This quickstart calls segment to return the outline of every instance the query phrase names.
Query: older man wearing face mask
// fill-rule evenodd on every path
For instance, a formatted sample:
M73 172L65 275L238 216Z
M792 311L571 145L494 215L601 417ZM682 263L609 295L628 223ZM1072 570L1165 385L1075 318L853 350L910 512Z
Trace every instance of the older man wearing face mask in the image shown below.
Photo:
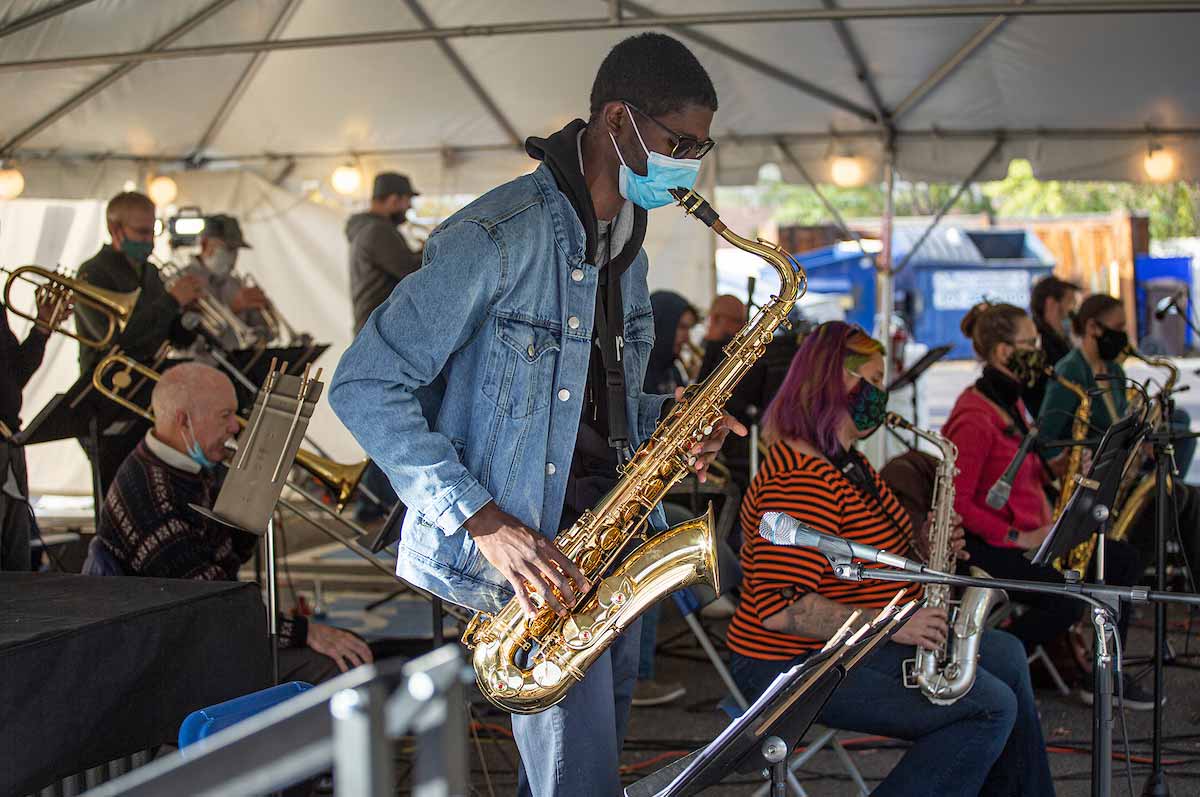
M234 581L242 564L248 560L258 543L258 537L209 520L190 507L213 507L224 475L217 466L230 455L226 445L239 431L236 397L232 383L224 374L206 365L185 362L166 371L151 394L155 425L122 465L106 495L97 530L83 571L85 575L111 574L113 570L129 576ZM344 630L308 622L304 618L280 617L280 672L282 678L318 682L373 659L364 641Z
M238 220L233 216L219 214L205 218L204 231L200 240L201 252L191 260L184 273L201 279L212 297L226 306L264 341L272 337L269 327L261 312L269 306L269 300L259 286L247 285L243 277L235 273L239 250L252 248L244 237ZM238 348L239 344L232 330L224 330L221 342L226 349Z

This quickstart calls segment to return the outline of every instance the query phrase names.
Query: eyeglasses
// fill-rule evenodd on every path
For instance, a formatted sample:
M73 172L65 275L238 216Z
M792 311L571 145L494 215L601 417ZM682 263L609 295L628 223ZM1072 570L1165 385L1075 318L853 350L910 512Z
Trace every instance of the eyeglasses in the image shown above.
M678 159L701 159L715 147L716 142L710 138L701 140L689 135L677 133L628 101L624 101L624 104L652 122L669 135L672 142L670 157Z
M1037 349L1041 348L1041 335L1036 335L1028 338L1020 338L1012 340L1012 345L1017 346L1025 346L1029 348Z

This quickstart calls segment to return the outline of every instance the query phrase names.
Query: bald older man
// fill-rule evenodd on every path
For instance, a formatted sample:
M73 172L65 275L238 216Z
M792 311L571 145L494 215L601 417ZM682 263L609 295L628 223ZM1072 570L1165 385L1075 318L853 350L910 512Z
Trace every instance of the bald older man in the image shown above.
M212 580L236 580L240 566L251 557L259 538L212 521L193 510L190 505L213 507L222 477L217 465L229 455L226 445L239 431L236 395L231 381L222 373L204 364L184 363L166 371L151 394L155 424L121 466L106 495L92 551L83 573L101 574L103 559L126 575L151 577ZM343 630L285 616L280 621L280 671L285 678L317 682L373 659L370 650L361 639Z

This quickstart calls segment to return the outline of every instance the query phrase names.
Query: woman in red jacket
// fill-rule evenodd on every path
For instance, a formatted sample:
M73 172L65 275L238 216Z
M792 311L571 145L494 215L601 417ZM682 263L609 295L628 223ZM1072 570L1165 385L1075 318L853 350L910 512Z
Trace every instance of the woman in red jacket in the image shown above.
M986 504L986 495L1010 463L1032 421L1021 398L1023 386L1028 382L1030 363L1040 349L1036 327L1024 310L1013 305L981 303L970 310L960 326L984 364L982 376L960 395L941 432L959 447L956 506L967 534L967 546L972 562L994 577L1061 582L1063 575L1050 566L1032 564L1024 555L1042 544L1052 524L1052 511L1045 490L1052 473L1039 455L1027 456L1016 474L1008 501L998 510ZM1081 615L1082 603L1050 595L1023 594L1015 597L1029 609L1014 621L1009 630L1024 642L1028 650L1050 641L1066 631ZM1063 452L1050 465L1060 473L1066 456Z
M981 303L970 310L960 326L984 364L982 376L959 396L941 432L958 446L955 508L960 516L971 562L994 577L1063 583L1063 575L1051 566L1034 564L1026 558L1026 552L1038 548L1049 532L1054 516L1045 490L1050 480L1066 468L1067 450L1047 461L1037 452L1026 457L1016 474L1009 498L1002 508L996 510L986 503L987 494L1009 465L1032 421L1021 399L1023 387L1034 378L1042 360L1036 326L1023 309L1007 304ZM1024 593L1012 596L1028 608L1006 629L1022 640L1028 650L1057 638L1080 618L1083 604L1065 597ZM1113 584L1132 585L1139 571L1136 554L1127 544L1110 541L1106 547L1106 580ZM1142 699L1145 693L1129 680L1125 687L1126 706L1137 709L1153 707ZM1127 606L1122 609L1120 626L1123 638L1128 619Z

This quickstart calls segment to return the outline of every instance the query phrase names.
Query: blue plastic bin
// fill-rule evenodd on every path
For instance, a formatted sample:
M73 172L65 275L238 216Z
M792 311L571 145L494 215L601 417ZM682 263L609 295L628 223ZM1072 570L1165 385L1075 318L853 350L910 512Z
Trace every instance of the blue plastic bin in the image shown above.
M178 745L181 751L198 742L245 719L275 706L312 688L309 683L294 681L249 694L206 708L195 711L188 715L181 725L178 738Z

